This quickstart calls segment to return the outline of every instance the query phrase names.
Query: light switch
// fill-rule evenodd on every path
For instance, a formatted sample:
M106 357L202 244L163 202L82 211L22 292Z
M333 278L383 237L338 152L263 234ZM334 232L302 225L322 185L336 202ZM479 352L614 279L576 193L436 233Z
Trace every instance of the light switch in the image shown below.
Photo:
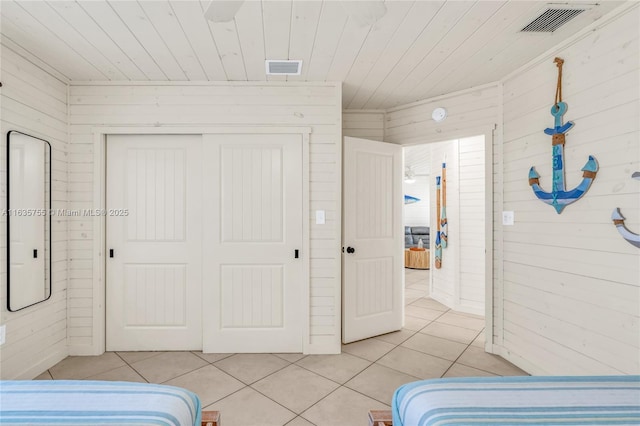
M0 326L0 345L3 345L5 342L5 331L6 327L7 326L4 325Z
M510 226L514 225L514 211L503 211L502 214L502 224L506 226Z
M325 224L325 211L323 210L316 210L316 224L321 225Z

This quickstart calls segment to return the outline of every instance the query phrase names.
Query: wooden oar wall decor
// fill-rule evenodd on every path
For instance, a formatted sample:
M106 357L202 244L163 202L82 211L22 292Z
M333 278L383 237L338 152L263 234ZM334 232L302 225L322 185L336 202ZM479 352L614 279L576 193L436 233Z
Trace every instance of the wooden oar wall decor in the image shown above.
M442 196L442 207L440 220L441 230L441 241L443 249L447 248L448 242L448 223L446 213L446 162L442 162L442 191L441 189Z
M440 269L442 260L442 251L440 223L440 176L436 176L436 198L437 230L436 238L435 243L435 265L436 269Z

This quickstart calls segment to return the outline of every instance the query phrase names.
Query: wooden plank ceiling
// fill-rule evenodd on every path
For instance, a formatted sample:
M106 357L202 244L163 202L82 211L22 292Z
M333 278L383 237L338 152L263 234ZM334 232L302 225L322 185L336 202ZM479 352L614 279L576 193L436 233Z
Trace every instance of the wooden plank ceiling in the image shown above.
M553 33L521 33L521 29L546 8L549 2L541 1L312 1L304 0L270 1L221 2L214 7L237 9L231 20L213 23L204 17L210 1L3 1L0 5L2 15L1 32L4 45L25 49L72 81L257 81L270 80L343 82L343 107L350 109L383 109L495 81L539 55L621 4L617 1L572 3L577 6L587 4L589 9ZM301 76L265 76L264 59L303 59Z

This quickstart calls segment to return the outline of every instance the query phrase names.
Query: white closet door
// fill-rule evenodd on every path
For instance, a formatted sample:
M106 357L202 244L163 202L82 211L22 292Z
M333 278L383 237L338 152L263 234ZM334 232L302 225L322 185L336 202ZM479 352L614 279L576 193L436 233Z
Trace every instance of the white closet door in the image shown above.
M404 236L402 221L402 147L398 145L356 138L344 137L343 198L344 221L343 226L343 342L347 343L402 329L404 310L403 274Z
M107 138L107 267L106 296L107 350L197 350L202 348L202 217L202 135L114 135Z
M203 291L204 313L204 352L301 352L303 315L302 287L309 285L303 279L302 242L302 136L290 134L264 135L240 134L204 135L204 147L207 164L205 168L205 193L221 195L205 197L204 252L205 271Z

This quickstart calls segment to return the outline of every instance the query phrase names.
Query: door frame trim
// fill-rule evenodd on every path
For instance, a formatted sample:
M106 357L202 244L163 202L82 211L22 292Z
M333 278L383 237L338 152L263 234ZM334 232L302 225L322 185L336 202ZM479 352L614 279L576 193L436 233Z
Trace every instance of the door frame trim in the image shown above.
M493 157L494 143L498 137L496 124L492 124L448 133L438 137L426 136L422 141L412 141L408 143L398 143L404 147L435 143L483 135L485 148L485 263L485 350L491 353L495 353L493 329L494 325L494 263L493 255L494 247L494 206ZM430 275L430 287L432 284L433 275Z
M183 135L208 134L298 134L302 136L303 150L303 194L302 199L303 207L303 244L302 249L303 279L308 285L304 286L302 292L303 310L303 352L308 353L310 344L310 251L309 220L310 214L309 183L310 179L309 150L311 127L277 126L272 127L240 126L173 127L110 126L108 127L92 127L93 145L93 209L106 209L106 147L108 135L139 135L160 134L165 135L178 134ZM93 299L92 310L92 332L91 345L79 345L74 348L74 355L100 355L105 352L106 342L106 219L103 215L93 217L92 278Z

